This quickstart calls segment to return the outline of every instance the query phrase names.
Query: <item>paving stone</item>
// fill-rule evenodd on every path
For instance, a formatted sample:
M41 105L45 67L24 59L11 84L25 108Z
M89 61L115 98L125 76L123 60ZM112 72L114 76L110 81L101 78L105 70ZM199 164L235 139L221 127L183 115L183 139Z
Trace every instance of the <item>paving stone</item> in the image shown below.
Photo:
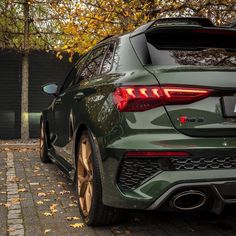
M13 214L9 213L7 217L9 218L7 219L20 219L21 218L21 214Z
M0 194L0 203L4 204L12 201L17 198L22 198L23 200L12 205L7 208L0 205L0 236L14 235L37 236L45 235L45 230L50 229L48 235L63 236L75 236L73 235L94 236L125 235L144 236L152 235L155 236L173 235L177 236L188 235L198 235L231 236L236 235L236 206L233 205L220 216L216 216L210 213L183 214L181 213L136 211L127 211L127 221L121 225L115 226L96 228L85 227L79 228L74 228L69 225L82 222L77 206L73 206L75 198L73 183L65 177L63 173L58 170L57 166L50 164L46 164L40 163L39 152L29 150L25 152L14 151L14 155L7 156L6 152L0 152L0 188L0 192L5 192L5 194ZM51 213L51 208L53 204L57 204L55 208L58 211L49 216L45 216L45 213ZM68 221L67 217L78 216L79 220ZM18 193L18 188L26 188L27 191ZM15 228L17 230L7 233L7 228ZM45 193L46 196L39 197L37 193Z
M24 229L18 229L12 232L9 232L9 236L13 235L12 236L18 235L19 236L24 236Z
M23 222L23 220L21 219L9 219L8 222L8 224L22 224Z

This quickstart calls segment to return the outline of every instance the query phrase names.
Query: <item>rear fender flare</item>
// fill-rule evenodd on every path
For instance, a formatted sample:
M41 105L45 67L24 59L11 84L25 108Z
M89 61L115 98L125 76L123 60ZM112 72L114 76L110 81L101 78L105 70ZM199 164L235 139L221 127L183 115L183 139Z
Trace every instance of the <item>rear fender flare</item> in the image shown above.
M75 131L73 137L73 149L72 151L73 155L74 159L73 157L74 162L73 163L75 171L74 176L72 177L75 183L76 173L76 169L77 157L76 155L78 147L79 142L82 135L85 130L86 130L91 134L93 141L93 147L95 150L95 156L97 157L99 165L99 168L101 180L102 186L104 186L104 171L102 161L101 154L99 146L99 143L95 135L89 127L85 124L80 124L76 130Z

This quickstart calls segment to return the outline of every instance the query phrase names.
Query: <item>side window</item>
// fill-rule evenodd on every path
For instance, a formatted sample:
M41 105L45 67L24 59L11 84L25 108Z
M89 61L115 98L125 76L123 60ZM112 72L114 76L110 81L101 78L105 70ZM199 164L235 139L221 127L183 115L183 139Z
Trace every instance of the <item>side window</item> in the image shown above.
M76 76L76 70L77 69L73 68L68 75L65 80L64 83L61 88L60 92L62 92L66 90L67 88L71 87L75 80Z
M113 57L115 46L115 44L113 43L111 44L110 44L108 49L104 60L103 63L101 70L101 74L108 73L112 68L113 61Z
M106 45L98 48L91 52L91 53L83 68L79 74L79 76L78 81L80 82L85 79L87 80L88 79L93 76L98 75L100 68L102 62L107 49L108 49L108 45Z
M66 78L63 85L62 86L60 92L62 92L66 90L68 88L72 86L76 83L77 78L77 74L78 72L83 66L87 58L88 54L85 54L85 55L81 57L75 66L70 72Z

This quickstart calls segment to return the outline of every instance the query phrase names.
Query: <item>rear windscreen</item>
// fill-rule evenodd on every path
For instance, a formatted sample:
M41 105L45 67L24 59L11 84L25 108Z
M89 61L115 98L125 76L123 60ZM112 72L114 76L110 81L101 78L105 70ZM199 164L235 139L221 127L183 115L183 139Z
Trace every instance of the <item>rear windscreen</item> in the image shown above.
M153 30L146 33L147 47L150 55L150 59L148 64L164 66L167 65L178 65L201 66L232 67L236 67L236 30L202 29L175 29L163 29Z

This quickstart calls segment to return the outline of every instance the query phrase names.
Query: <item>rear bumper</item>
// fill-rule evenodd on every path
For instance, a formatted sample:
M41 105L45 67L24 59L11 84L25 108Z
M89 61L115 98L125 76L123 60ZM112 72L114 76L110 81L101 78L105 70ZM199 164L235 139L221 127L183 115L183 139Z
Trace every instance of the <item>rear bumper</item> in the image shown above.
M121 208L154 210L162 206L174 192L182 188L194 188L203 187L209 189L212 193L214 198L219 200L220 207L217 209L221 209L224 204L232 203L236 202L236 193L228 191L229 196L225 197L216 187L228 185L229 189L235 187L230 187L228 183L236 183L236 163L229 167L214 169L215 165L210 169L193 169L165 170L152 175L144 181L137 188L124 190L120 188L117 181L121 165L125 152L141 150L163 151L167 150L174 151L184 151L189 153L193 156L202 156L203 160L216 155L220 158L229 156L236 155L236 138L193 138L180 134L169 134L156 135L152 134L128 136L117 141L107 147L104 152L101 171L103 190L103 201L105 205Z
M236 181L217 181L215 182L203 182L187 183L177 184L172 187L169 189L147 208L147 210L155 210L162 206L162 205L166 203L168 204L168 202L174 194L182 189L203 189L207 190L209 199L211 197L213 201L213 205L212 205L210 210L215 211L213 212L219 213L223 210L224 206L224 205L229 204L236 203Z
M232 169L228 170L210 170L202 171L204 170L186 171L165 171L153 177L139 187L133 190L121 191L117 184L115 182L108 184L103 193L103 198L104 204L114 207L132 209L141 209L154 210L159 208L166 203L173 194L183 188L192 189L198 189L204 187L212 192L212 196L220 205L219 209L222 209L224 204L236 203L236 196L235 192L236 186L236 169ZM218 187L223 187L227 185L225 192L220 192ZM231 187L233 191L229 191ZM230 186L227 184L233 184Z

